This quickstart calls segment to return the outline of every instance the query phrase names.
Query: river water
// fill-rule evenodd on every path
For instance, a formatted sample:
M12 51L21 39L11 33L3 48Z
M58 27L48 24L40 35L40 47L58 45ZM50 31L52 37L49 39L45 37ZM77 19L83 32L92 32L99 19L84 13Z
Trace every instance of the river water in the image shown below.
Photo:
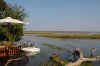
M27 66L41 66L41 64L48 62L49 62L50 58L50 56L53 54L57 54L55 53L60 54L61 54L61 59L65 59L69 60L73 58L72 57L71 51L72 51L76 48L78 47L81 48L84 53L84 56L88 56L89 57L91 53L91 49L93 48L97 48L96 49L94 56L100 55L100 40L88 40L84 39L80 40L76 39L65 39L53 38L41 37L34 35L26 35L28 34L24 35L22 40L20 42L30 41L35 43L38 44L39 48L41 49L39 54L36 55L31 57L27 57L29 58L28 64L27 62ZM59 47L66 48L66 49L62 51L63 50L59 50L46 47L48 46L42 45L45 43L49 43L47 44L55 45ZM100 61L96 61L98 62L93 62L93 66L100 66Z

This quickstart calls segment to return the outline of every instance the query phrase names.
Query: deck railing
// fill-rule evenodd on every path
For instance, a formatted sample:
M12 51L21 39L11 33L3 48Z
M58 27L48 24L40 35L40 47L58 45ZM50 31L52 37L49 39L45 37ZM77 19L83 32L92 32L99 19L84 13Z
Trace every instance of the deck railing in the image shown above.
M16 55L20 54L20 52L22 48L22 46L0 46L0 57L9 56Z

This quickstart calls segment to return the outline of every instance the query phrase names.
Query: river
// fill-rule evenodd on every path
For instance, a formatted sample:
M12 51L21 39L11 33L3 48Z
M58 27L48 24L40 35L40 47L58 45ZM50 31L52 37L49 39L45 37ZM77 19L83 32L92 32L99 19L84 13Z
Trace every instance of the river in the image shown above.
M55 53L61 54L61 58L64 59L68 59L66 60L70 59L68 60L72 59L72 56L70 52L72 51L77 47L81 48L84 53L85 56L90 56L91 50L92 48L96 48L95 55L95 56L100 55L100 41L98 40L91 40L87 39L89 40L84 39L80 40L82 39L78 40L80 39L65 39L53 38L41 37L34 35L24 35L22 40L20 42L30 41L35 43L38 44L38 45L41 50L41 52L35 56L29 57L29 61L27 65L28 66L41 66L41 64L48 62L49 62L50 58L50 56L53 54L57 54ZM42 44L47 43L49 44L58 46L63 48L67 48L66 49L62 51L60 50L48 48L48 47ZM96 61L98 62L93 62L93 66L100 66L100 61Z

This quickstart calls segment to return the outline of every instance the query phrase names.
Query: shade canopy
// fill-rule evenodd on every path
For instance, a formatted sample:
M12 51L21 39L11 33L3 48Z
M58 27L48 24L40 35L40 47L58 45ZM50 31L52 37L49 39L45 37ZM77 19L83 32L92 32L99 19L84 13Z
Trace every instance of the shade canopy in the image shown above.
M8 31L9 41L10 39L10 32L9 34L10 30L10 24L29 24L22 21L15 19L14 19L10 17L6 17L8 18L0 19L0 24L7 24L8 26Z
M8 18L0 19L0 23L10 23L19 24L17 23L22 24L29 24L22 21L14 19L10 17L6 17Z

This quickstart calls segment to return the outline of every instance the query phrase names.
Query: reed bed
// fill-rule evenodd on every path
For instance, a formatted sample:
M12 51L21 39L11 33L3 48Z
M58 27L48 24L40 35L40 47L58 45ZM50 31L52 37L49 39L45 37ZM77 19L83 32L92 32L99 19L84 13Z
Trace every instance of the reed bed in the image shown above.
M70 39L100 39L100 35L94 35L82 34L83 35L79 34L74 35L76 34L41 34L38 36L45 37L57 38Z
M39 31L41 32L37 31L38 32L34 31L36 32L31 31L27 31L23 33L26 34L52 34L54 32L43 32Z
M24 32L24 34L36 34L38 36L42 37L46 37L57 38L70 39L100 39L100 34L96 34L84 33L61 33L57 32L59 33L55 32L40 32L42 31L38 32L33 32L29 31L31 32Z
M47 46L49 48L58 50L63 51L61 50L66 50L66 48L60 47L52 44L44 43L43 45Z

